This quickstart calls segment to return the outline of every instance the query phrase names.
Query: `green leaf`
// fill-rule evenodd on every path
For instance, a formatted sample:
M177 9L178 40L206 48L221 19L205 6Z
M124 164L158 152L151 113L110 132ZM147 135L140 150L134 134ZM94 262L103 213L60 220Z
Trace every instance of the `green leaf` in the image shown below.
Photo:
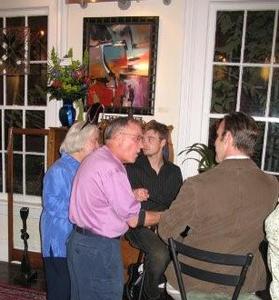
M89 54L87 48L84 52L83 59L83 65L86 67L88 67L89 63Z
M71 47L68 51L67 56L65 57L72 58L73 56L73 50Z
M213 150L211 149L206 145L202 143L195 143L192 145L187 147L183 150L178 153L178 156L183 155L184 155L185 159L181 162L183 163L188 160L194 160L198 162L198 169L205 170L209 169L213 167L217 164L215 160L215 154ZM198 159L194 157L189 157L187 156L191 153L196 153L201 157Z

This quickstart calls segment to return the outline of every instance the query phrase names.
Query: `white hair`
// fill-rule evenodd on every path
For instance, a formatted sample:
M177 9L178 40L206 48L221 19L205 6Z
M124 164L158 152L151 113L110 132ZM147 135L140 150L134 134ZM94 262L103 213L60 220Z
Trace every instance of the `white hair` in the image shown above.
M85 146L86 143L91 136L94 132L98 135L99 131L96 125L90 124L85 125L86 121L81 121L83 122L77 122L73 124L67 133L65 138L62 143L60 147L60 153L64 152L70 154L81 151Z

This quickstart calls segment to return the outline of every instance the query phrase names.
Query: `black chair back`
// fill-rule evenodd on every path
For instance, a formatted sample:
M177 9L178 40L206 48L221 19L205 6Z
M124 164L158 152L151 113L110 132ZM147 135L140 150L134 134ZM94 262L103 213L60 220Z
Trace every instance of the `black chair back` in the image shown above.
M249 253L245 255L239 255L225 254L207 251L188 246L177 241L169 237L169 246L180 291L182 300L187 300L186 293L182 277L182 274L185 274L194 278L208 282L230 286L234 286L235 287L232 299L233 300L237 299L240 292L242 286L245 280L246 274L251 263L253 258L253 254ZM229 274L217 273L205 270L188 265L184 263L178 258L178 254L198 260L214 264L233 266L239 266L240 270L239 275L233 275Z

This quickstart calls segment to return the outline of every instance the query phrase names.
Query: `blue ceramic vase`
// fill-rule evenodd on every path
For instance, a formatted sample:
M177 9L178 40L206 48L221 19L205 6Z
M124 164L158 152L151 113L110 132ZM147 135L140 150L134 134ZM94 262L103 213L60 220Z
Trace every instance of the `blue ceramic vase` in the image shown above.
M71 127L73 124L75 120L76 115L76 111L74 107L73 106L73 102L70 100L65 100L64 98L63 102L63 106L60 108L59 113L59 119L63 127Z

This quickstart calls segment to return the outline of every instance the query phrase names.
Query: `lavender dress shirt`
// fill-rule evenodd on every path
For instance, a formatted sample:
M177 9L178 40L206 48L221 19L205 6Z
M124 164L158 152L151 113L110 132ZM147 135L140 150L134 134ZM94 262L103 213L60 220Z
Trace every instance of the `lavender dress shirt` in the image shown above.
M71 222L83 228L85 228L99 235L112 238L122 235L128 230L128 226L127 221L132 217L138 215L140 208L140 204L135 198L128 180L126 170L122 163L112 153L107 146L103 146L92 153L84 159L77 172L73 185L70 203L70 218Z

